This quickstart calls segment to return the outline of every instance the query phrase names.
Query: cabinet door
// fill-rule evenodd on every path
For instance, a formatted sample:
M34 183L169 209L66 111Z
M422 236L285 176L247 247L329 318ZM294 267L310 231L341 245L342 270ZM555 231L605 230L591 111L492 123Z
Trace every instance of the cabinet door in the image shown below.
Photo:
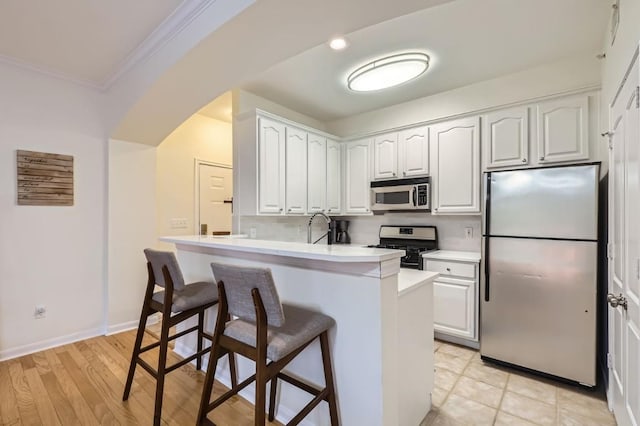
M476 330L475 301L476 296L475 281L449 278L439 278L434 281L434 331L469 339L476 339Z
M400 155L399 167L402 172L402 177L409 177L428 176L429 172L429 140L428 127L424 126L401 131L399 135L399 157Z
M327 145L326 156L327 154L326 169L326 206L328 213L336 214L341 212L341 186L342 182L341 175L341 154L342 144L338 142L330 140L327 140Z
M584 95L543 102L537 105L537 150L539 163L548 163L584 160L589 159L588 110L588 96Z
M307 195L307 213L324 212L326 208L327 180L327 148L326 150L327 143L325 138L309 132L307 146L307 170L308 174Z
M361 140L347 143L345 149L345 214L365 214L370 212L370 176L369 169L370 159L369 154L370 148L370 144L369 140Z
M374 154L373 167L373 180L394 178L397 177L398 141L398 133L390 133L385 135L375 136L373 143Z
M473 117L438 124L430 127L430 144L432 159L431 169L432 181L432 197L433 201L432 212L437 213L480 213L480 189L479 132L479 117Z
M286 214L302 214L306 213L307 177L307 133L299 129L291 127L286 127Z
M284 207L285 191L285 175L284 171L285 157L285 126L278 122L264 118L259 118L259 172L258 176L259 184L259 213L276 214L282 213Z
M522 166L528 164L529 135L528 122L528 107L521 107L498 111L485 115L483 127L483 146L485 166L488 169L504 167Z

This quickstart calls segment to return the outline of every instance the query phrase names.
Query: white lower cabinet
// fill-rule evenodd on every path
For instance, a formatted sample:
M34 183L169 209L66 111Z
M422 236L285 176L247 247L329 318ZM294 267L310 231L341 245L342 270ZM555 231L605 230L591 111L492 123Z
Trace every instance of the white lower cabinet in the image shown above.
M478 348L478 276L479 262L463 262L457 261L424 259L424 270L441 273L439 277L434 281L434 331L438 338Z

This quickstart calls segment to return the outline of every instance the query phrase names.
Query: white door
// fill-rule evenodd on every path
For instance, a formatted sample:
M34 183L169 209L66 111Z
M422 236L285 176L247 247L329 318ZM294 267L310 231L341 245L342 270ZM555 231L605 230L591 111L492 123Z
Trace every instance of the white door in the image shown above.
M588 110L588 96L583 95L544 102L537 105L537 124L538 128L537 135L538 162L542 164L547 163L584 160L589 159Z
M198 166L199 179L198 183L199 201L199 228L201 235L206 227L206 235L231 233L232 225L232 197L233 193L232 180L232 169L228 167L217 166L201 163Z
M330 140L327 140L327 145L326 192L327 196L326 201L326 206L328 213L336 214L341 212L341 188L342 184L341 171L342 144L338 142Z
M264 118L259 118L259 213L281 214L284 208L285 190L285 126L278 122Z
M326 210L327 188L327 139L309 132L307 146L307 170L308 174L307 195L307 213L323 212Z
M636 425L640 423L640 224L638 220L640 216L640 123L639 74L637 58L629 76L611 107L610 114L611 137L610 141L609 240L609 295L625 301L616 307L614 301L608 309L610 366L608 394L618 425Z
M528 107L519 107L493 112L485 115L483 126L483 140L484 164L487 169L503 167L523 166L528 164L529 133L528 122Z
M400 160L400 168L402 172L402 177L409 177L428 176L429 172L429 140L428 127L424 126L410 129L400 132L398 145Z
M370 181L369 166L370 162L369 155L370 145L369 140L348 142L345 149L345 214L367 214L370 210Z
M286 214L302 214L306 213L307 192L307 133L297 128L287 127L286 132L286 187L285 194L286 204Z
M392 133L388 134L382 135L375 137L373 143L374 157L373 176L374 180L394 178L397 177L397 169L398 137L398 133Z
M431 167L432 181L432 195L433 203L432 212L437 213L480 213L480 197L479 122L479 117L473 117L436 124L430 128L430 138L432 161Z

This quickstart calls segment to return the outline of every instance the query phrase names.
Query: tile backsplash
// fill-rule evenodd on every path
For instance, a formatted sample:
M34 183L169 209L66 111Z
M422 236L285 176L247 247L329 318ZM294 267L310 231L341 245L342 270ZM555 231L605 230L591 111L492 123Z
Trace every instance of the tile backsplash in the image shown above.
M378 234L380 226L384 224L399 225L434 225L438 228L439 248L448 250L481 251L481 216L435 216L423 213L388 213L383 215L338 217L336 218L350 220L349 234L351 238L352 244L365 245L378 243ZM307 224L310 216L293 217L243 216L239 218L239 232L250 236L251 228L255 229L257 239L284 241L307 242ZM313 231L314 240L320 237L326 230L326 224L322 218L318 217L314 222ZM472 228L472 238L465 238L465 230L468 227Z

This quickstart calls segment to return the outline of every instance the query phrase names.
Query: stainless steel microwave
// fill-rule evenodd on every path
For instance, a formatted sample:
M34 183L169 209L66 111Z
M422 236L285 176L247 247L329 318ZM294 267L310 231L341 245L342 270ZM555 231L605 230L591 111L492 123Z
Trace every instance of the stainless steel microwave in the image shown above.
M421 210L431 211L430 181L429 177L419 178L401 179L386 181L377 181L371 182L371 208L373 212L381 212L398 210L402 211Z

